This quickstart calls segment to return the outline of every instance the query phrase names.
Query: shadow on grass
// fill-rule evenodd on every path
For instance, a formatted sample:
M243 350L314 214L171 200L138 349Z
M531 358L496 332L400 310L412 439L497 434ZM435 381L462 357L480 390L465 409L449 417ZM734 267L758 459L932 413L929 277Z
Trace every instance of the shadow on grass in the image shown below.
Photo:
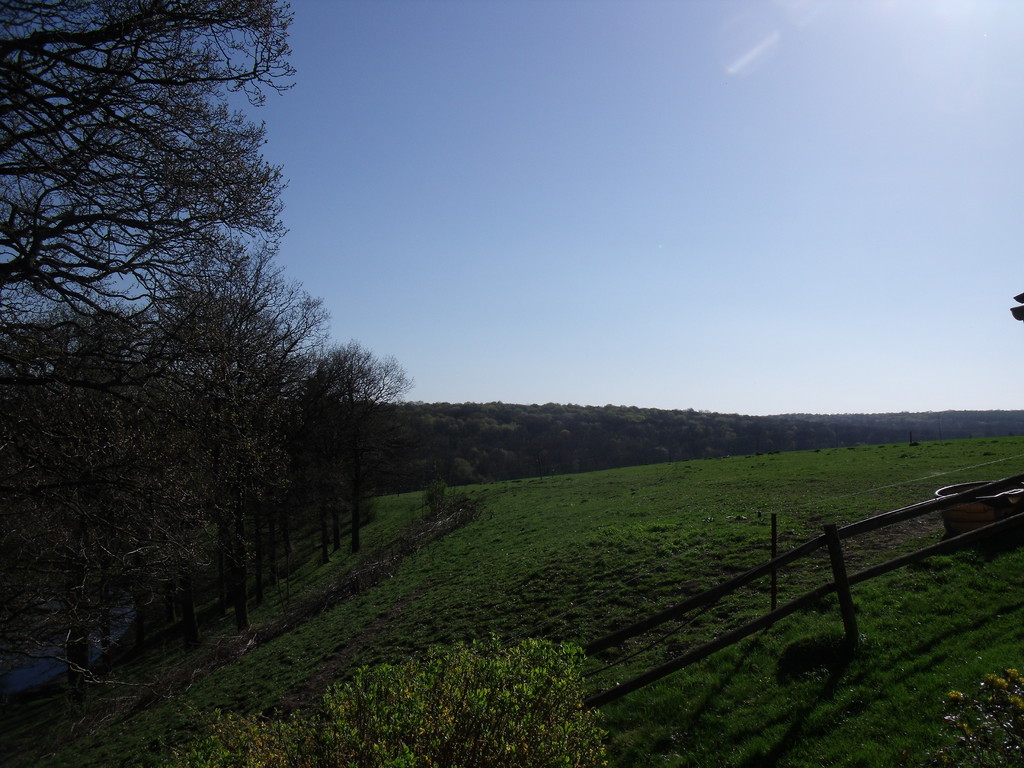
M988 562L1003 554L1024 547L1024 530L1016 528L999 535L982 540L977 545L979 553Z
M774 738L774 743L767 749L750 755L735 764L743 768L772 768L784 762L793 748L812 740L827 737L833 729L828 719L823 721L813 715L823 706L833 702L839 689L858 689L862 696L843 710L846 717L853 717L857 711L870 707L872 699L880 699L885 695L880 687L873 697L864 698L863 693L871 688L872 664L881 664L899 668L903 677L909 679L921 678L947 660L951 640L959 636L982 633L991 625L992 615L986 611L986 615L964 616L941 631L932 632L899 649L890 657L869 645L851 649L840 634L808 637L795 641L784 649L778 660L776 673L779 684L793 684L802 681L821 680L820 688L770 723L763 724L762 728L785 725L785 731ZM993 614L1009 619L1024 611L1024 602L1014 599L1003 602L991 610Z
M744 768L767 768L775 765L787 755L792 746L807 738L825 734L825 728L807 728L808 718L820 705L833 699L841 679L857 653L857 649L849 644L842 635L830 635L799 638L784 649L777 663L777 678L783 683L825 676L817 695L804 701L798 708L788 712L776 721L789 723L786 730L769 750L751 755L738 765Z
M749 669L752 656L756 655L760 640L756 639L742 645L728 665L716 671L713 683L706 677L707 683L691 689L674 676L669 676L651 687L649 697L645 697L640 692L633 695L644 699L639 707L627 697L611 705L616 726L611 730L619 732L612 745L610 755L615 765L632 766L649 766L661 753L675 748L671 732L684 723L693 724L725 691L736 677L741 676Z
M833 634L802 638L791 643L785 648L779 658L777 666L777 675L780 682L785 682L801 677L826 671L830 680L839 676L847 667L856 652L846 640L844 636Z
M721 675L719 683L714 687L708 686L704 692L703 698L694 702L693 711L700 713L710 706L714 700L720 696L733 677L749 667L749 660L757 648L758 637L754 642L745 643L741 653L737 653L737 657L731 668L726 671Z

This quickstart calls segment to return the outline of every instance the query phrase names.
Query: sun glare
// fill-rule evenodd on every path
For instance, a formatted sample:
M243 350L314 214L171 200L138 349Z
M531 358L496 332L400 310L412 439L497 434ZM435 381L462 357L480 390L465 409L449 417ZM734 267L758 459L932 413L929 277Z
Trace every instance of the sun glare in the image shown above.
M728 75L739 76L749 75L762 67L773 57L781 41L781 34L773 22L765 16L746 14L730 18L720 29L716 42L716 50L719 62Z

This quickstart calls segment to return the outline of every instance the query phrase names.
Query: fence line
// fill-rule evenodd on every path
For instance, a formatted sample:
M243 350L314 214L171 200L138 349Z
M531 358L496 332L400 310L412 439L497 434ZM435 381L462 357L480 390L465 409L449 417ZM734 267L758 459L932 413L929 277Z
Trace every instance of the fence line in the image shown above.
M635 623L610 633L584 646L588 655L618 645L624 641L699 608L708 607L743 586L790 563L809 555L833 541L830 550L834 579L753 620L615 687L590 696L584 703L589 707L596 708L680 670L765 628L801 609L811 605L840 587L844 589L937 554L955 550L1024 525L1024 515L1014 515L980 528L947 539L846 576L842 553L841 541L959 503L971 501L1024 483L1024 473L964 491L915 504L868 518L840 528L833 525L825 525L825 533L748 571ZM840 602L848 644L856 643L856 628L852 603L843 597Z

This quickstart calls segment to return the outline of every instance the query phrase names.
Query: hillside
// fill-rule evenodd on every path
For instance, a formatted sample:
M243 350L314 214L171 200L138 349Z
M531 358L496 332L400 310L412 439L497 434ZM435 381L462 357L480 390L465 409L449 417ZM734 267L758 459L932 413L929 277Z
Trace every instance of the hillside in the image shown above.
M380 583L346 598L330 589L359 563L343 556L277 589L277 601L253 612L255 629L238 639L223 625L202 648L184 653L172 639L118 674L136 686L113 688L85 710L73 708L60 697L11 702L4 708L1 751L27 755L20 765L155 765L162 754L204 728L215 711L269 712L314 706L320 691L360 665L401 660L435 645L494 634L505 641L530 636L583 643L767 559L772 512L778 516L781 549L820 534L822 522L850 522L930 497L939 485L1018 474L1024 464L1024 438L1003 438L870 446L680 462L469 487L464 491L484 506L484 515L408 556ZM986 672L1020 663L1024 605L1019 590L1024 557L1014 549L977 548L882 578L855 591L864 641L856 657L839 663L826 652L842 628L830 600L697 665L604 708L614 766L908 765L938 742L943 697L950 688L970 689ZM767 586L762 584L653 643L634 646L636 656L591 680L595 689L625 678L767 609ZM941 522L934 515L850 549L850 562L863 566L942 538ZM405 523L421 515L419 493L380 498L365 537L367 552L382 551ZM780 597L798 594L827 574L828 563L819 559L780 577ZM303 589L329 597L316 610L300 611Z
M1024 411L951 411L916 413L749 416L689 410L664 410L621 406L521 405L501 403L408 403L401 407L417 446L400 489L414 490L439 477L450 484L488 482L722 456L907 442L1024 435Z

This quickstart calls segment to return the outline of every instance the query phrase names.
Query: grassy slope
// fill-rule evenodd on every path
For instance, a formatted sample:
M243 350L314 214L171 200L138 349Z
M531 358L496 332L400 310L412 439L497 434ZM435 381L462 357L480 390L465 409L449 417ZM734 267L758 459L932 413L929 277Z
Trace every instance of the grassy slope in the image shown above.
M821 522L848 522L929 497L938 485L1015 475L1024 466L1024 439L1008 439L882 446L686 462L466 488L486 500L487 515L409 559L395 577L268 642L258 642L239 661L196 680L185 693L131 717L114 720L48 761L53 765L116 765L148 760L191 732L217 708L248 712L312 704L318 691L357 665L397 660L435 644L492 633L510 639L529 635L584 642L767 559L770 513L778 513L782 550L820 533ZM978 550L931 561L855 588L864 646L850 662L829 661L827 649L842 627L830 601L605 708L614 766L897 765L904 753L910 765L936 738L943 696L950 687L969 688L986 672L1021 663L1024 605L1019 576L1024 557L1014 552ZM593 678L594 687L603 687L675 655L683 648L767 609L767 584L758 584L634 658ZM857 567L940 538L942 525L934 516L850 549ZM410 519L419 498L402 496L379 500L377 521L366 530L368 543L394 534L394 521ZM783 601L828 578L828 563L819 557L780 577ZM322 579L347 567L341 562L316 574Z

